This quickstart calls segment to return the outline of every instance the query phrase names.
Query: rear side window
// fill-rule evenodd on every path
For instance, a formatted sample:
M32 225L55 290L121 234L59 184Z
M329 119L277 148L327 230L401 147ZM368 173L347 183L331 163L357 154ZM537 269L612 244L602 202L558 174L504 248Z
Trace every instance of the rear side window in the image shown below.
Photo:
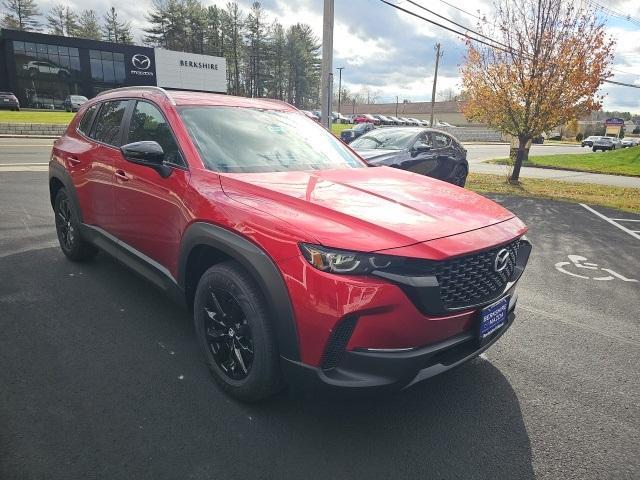
M128 143L143 141L154 141L160 144L165 154L165 161L180 166L184 166L177 144L171 130L164 117L157 107L147 102L142 101L138 101L131 118L128 135Z
M444 148L450 145L450 138L447 136L439 133L435 133L433 136L433 148Z
M86 110L79 124L78 129L82 134L88 135L90 130L91 125L91 121L97 108L97 105L93 105Z
M111 101L103 103L95 119L91 138L103 143L114 146L119 146L122 120L127 106L128 101Z

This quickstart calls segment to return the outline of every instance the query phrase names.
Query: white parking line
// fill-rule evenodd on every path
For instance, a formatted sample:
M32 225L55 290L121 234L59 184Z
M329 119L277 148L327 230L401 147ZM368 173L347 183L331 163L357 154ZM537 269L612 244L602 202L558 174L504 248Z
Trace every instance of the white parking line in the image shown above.
M627 222L640 222L640 219L624 219L614 218L616 219L611 219L618 222L620 221Z
M614 220L598 212L592 208L587 205L581 203L579 204L589 211L608 222L637 239L640 240L640 236L637 231L633 231L618 223Z

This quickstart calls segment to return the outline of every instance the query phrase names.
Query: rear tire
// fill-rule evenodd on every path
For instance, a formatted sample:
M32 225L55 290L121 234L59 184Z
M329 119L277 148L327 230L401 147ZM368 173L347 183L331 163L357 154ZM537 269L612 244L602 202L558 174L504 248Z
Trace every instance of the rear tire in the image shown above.
M99 250L93 245L89 243L81 237L79 215L63 187L57 193L54 202L54 209L56 230L61 249L68 259L75 262L80 262L92 259L96 256Z
M280 390L282 384L279 363L279 354L272 325L269 318L267 306L259 286L237 262L229 261L215 265L207 270L199 280L194 301L194 317L195 331L207 364L216 383L227 393L238 400L245 402L256 402L271 396Z

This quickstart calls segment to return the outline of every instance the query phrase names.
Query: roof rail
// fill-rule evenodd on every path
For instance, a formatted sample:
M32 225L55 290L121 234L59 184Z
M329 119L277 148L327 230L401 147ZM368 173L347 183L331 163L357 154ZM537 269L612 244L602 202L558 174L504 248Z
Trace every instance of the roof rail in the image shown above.
M171 104L175 105L175 102L165 89L157 86L124 86L126 87L121 87L103 91L97 94L96 96L100 96L106 94L114 92L119 92L131 90L150 90L153 92L158 92L164 95L171 103Z

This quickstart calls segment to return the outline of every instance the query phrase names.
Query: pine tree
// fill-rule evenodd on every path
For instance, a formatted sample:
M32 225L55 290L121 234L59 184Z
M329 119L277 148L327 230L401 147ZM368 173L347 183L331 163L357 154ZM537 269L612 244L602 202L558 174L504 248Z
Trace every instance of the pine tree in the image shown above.
M41 23L36 18L41 15L36 4L35 0L3 0L4 9L7 11L0 22L3 27L23 31L36 31L40 30Z
M241 80L240 67L242 60L242 53L243 48L242 37L243 15L236 1L227 3L226 9L224 34L225 36L225 56L228 60L227 69L230 82L229 89L234 95L240 95L242 91L241 88Z
M261 97L264 93L264 78L261 74L263 73L265 65L266 30L265 25L265 13L259 2L254 1L245 23L246 35L248 42L248 65L247 86L246 90L251 97Z
M206 12L205 43L206 44L205 53L212 55L219 56L223 55L222 49L223 41L222 43L221 22L221 12L217 6L213 5L208 7Z
M50 33L63 36L75 36L78 28L78 16L69 7L62 4L58 4L52 8L46 17Z
M102 36L99 23L96 12L93 10L85 10L81 12L78 21L78 27L74 36L81 38L97 40L101 40Z
M104 21L102 29L103 39L110 42L126 44L131 44L132 40L131 27L129 22L119 22L115 7L112 6L110 10L104 15L103 21Z

